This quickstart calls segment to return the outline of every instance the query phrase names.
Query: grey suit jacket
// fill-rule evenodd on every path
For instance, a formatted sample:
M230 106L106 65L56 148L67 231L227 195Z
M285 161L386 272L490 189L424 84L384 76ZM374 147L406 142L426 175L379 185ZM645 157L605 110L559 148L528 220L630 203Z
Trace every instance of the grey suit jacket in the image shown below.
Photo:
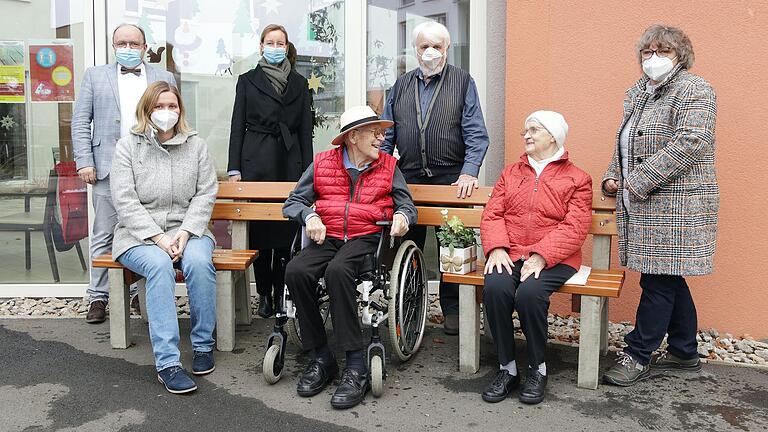
M87 69L75 104L71 127L74 158L78 170L85 167L95 167L97 179L101 180L107 177L110 171L117 141L120 139L120 124L121 118L117 77L117 66L115 62L105 65L92 67ZM171 73L153 67L145 62L145 70L147 74L147 84L162 80L176 86L175 77Z

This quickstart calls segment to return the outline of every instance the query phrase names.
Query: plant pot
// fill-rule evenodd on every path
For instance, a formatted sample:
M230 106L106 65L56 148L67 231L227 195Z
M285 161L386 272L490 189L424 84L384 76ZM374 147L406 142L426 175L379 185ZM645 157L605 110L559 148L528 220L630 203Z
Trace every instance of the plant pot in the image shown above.
M440 254L440 269L442 273L465 274L476 270L477 258L477 245L472 245L465 248L456 248L440 246L439 250Z

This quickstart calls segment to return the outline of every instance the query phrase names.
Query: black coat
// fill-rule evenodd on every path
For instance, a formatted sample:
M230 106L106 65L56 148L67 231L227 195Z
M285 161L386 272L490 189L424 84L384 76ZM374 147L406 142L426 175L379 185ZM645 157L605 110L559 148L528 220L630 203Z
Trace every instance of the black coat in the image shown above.
M311 108L311 95L306 78L291 69L284 94L278 94L261 68L257 67L239 76L236 88L230 135L228 171L237 170L241 172L242 181L297 181L313 159L312 133L313 127L313 114ZM272 223L251 224L251 248L270 249L280 247L288 247L296 227L293 223Z

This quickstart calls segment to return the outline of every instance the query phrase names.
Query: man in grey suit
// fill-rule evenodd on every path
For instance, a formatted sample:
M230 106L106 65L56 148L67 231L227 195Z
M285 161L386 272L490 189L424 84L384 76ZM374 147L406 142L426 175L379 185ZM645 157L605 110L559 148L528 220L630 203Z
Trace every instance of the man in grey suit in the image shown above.
M109 174L117 141L128 134L136 121L135 114L136 105L149 84L161 80L176 86L175 77L168 72L156 69L143 61L147 47L144 31L140 27L130 24L121 24L114 31L112 37L117 62L90 68L86 71L75 105L72 121L72 138L74 155L79 177L92 186L94 213L90 247L91 258L110 252L117 216L111 197ZM87 323L100 323L106 320L106 307L109 293L106 269L91 268L91 276L87 294L90 303L86 319Z

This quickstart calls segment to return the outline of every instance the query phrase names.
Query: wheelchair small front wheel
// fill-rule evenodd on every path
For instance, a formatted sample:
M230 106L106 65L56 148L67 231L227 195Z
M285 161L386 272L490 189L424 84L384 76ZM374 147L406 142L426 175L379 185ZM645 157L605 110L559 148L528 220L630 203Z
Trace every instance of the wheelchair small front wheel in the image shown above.
M371 390L373 395L377 398L383 395L384 391L383 359L378 355L376 355L371 358L370 370Z
M279 344L270 346L265 355L263 362L263 376L266 382L271 385L277 383L281 378L284 364L280 364L279 358L280 350Z

